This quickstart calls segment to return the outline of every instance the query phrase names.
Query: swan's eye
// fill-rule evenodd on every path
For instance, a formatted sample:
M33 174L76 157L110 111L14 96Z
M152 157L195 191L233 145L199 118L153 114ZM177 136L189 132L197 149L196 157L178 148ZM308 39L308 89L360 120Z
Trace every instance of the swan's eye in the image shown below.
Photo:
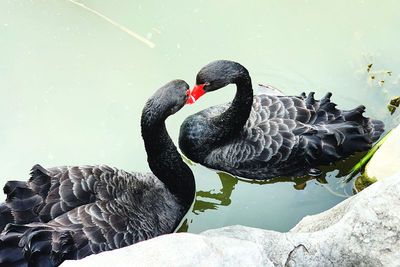
M211 83L207 82L203 84L206 86L209 86L210 84Z

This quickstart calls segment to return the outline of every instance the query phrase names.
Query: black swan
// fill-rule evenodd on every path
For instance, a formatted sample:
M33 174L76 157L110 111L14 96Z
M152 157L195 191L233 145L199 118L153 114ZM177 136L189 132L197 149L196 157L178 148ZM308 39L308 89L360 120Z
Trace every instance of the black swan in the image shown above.
M150 167L153 173L128 172L103 165L89 166L58 167L46 169L39 165L33 166L29 182L10 181L3 187L8 199L1 206L0 226L4 229L0 236L0 266L56 266L68 259L79 259L89 255L126 246L160 235L173 232L190 207L195 195L195 181L190 168L185 164L169 136L165 126L165 120L184 106L188 98L189 86L183 80L174 80L161 88L148 100L143 110L141 120L141 128Z
M188 117L181 126L179 140L180 150L190 159L211 168L224 171L234 175L254 179L267 179L278 176L287 175L304 175L316 166L327 164L343 158L355 152L368 150L373 142L377 140L384 130L383 122L363 117L364 105L347 111L335 109L336 104L330 101L331 93L326 94L320 101L314 99L314 92L308 95L292 96L253 95L252 84L248 71L240 64L232 61L218 60L207 65L200 70L196 78L196 85L191 92L188 103L192 103L205 93L219 89L229 84L236 84L237 88L236 95L232 102L211 107Z

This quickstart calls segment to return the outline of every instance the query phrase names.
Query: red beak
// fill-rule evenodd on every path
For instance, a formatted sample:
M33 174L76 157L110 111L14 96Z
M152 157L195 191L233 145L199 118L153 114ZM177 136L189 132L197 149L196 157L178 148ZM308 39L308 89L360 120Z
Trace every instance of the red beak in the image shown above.
M206 84L202 84L194 86L194 88L190 91L188 100L186 104L192 104L196 102L198 98L205 94L203 88L205 85Z

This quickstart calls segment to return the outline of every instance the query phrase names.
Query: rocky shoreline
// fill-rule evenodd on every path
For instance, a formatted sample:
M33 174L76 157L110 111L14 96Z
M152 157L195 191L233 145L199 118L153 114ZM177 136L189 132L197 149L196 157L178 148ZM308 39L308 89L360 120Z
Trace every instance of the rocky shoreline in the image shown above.
M66 261L62 266L152 266L400 266L400 172L392 176L375 183L358 194L319 214L305 217L292 229L286 233L253 228L238 225L209 230L198 235L187 233L176 233L162 236L121 249L90 256L80 261Z

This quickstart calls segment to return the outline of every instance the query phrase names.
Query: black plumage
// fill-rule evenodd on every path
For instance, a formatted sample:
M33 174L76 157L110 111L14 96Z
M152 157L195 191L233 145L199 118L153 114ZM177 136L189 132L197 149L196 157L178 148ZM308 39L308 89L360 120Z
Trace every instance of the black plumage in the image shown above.
M180 109L187 100L188 86L184 81L175 80L160 88L147 102L142 114L142 133L150 167L153 173L126 172L106 165L58 167L46 169L38 165L32 167L30 179L26 182L10 181L3 187L7 197L6 202L0 205L0 226L3 230L0 236L0 266L56 266L68 259L79 259L89 255L122 247L163 234L173 232L191 205L195 192L194 178L190 169L182 160L165 127L165 119Z
M304 175L310 168L320 165L325 165L348 156L355 152L368 150L384 131L384 122L363 117L365 106L360 106L352 110L345 111L336 108L336 104L330 101L331 93L326 94L321 100L314 99L314 93L297 96L278 96L262 94L253 96L251 81L248 71L240 64L232 61L220 60L211 63L201 69L196 78L196 84L201 85L205 93L213 91L232 83L237 84L237 91L233 102L211 107L188 117L182 124L179 139L179 145L182 151L188 158L211 168L221 170L238 176L255 179L266 179L283 175Z

